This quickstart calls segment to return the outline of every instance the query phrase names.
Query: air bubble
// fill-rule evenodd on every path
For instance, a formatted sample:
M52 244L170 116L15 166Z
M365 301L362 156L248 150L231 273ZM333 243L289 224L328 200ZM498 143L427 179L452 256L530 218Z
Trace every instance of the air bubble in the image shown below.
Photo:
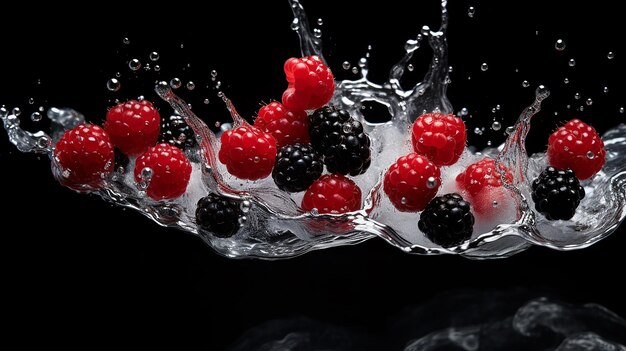
M474 129L474 133L477 135L482 135L483 133L481 129L482 128L477 127Z
M562 39L558 39L555 44L555 49L559 51L563 51L565 49L566 45L566 44Z
M124 39L122 40L123 44L127 45L130 44L130 41L128 37L124 37L126 38L122 38Z
M353 74L358 74L359 71L357 67L352 67L352 70L351 70Z
M470 6L467 13L468 17L473 18L475 14L475 8L472 6Z
M461 109L458 114L460 117L464 117L468 115L469 112L467 108L465 107L461 108Z
M514 126L509 126L505 129L505 133L508 135L511 135L515 130Z
M152 168L146 167L142 169L140 175L141 179L148 182L150 181L153 175L153 172Z
M405 197L402 197L400 202L402 203L400 204L406 205L406 204L408 201L409 200Z
M492 207L495 208L496 208L500 205L499 204L498 202L494 200L492 203Z
M603 91L605 94L609 92L609 89L606 85L603 89Z
M141 67L141 62L137 59L133 59L131 60L130 60L128 65L131 70L136 71L140 69Z
M322 18L318 18L317 20L317 24L320 26L324 25L323 24L323 20Z
M408 64L407 67L408 71L412 71L411 72L414 70L414 66L412 64Z
M154 71L157 72L159 72L161 68L160 67L159 65L155 65L154 67Z
M181 80L178 78L174 78L172 79L171 79L169 84L171 88L176 89L180 88L182 84Z
M525 79L522 83L522 87L527 88L530 86L530 83L526 80Z
M565 84L569 84L570 80L566 77L566 79L565 77L563 81L564 83Z
M160 57L159 53L155 51L149 54L149 59L152 61L158 61Z
M574 67L576 64L576 62L573 58L569 60L568 64L570 67Z
M21 114L21 109L19 107L15 107L14 109L13 107L12 113L14 116L19 117Z
M52 143L51 139L47 136L46 135L39 137L37 140L37 146L42 149L45 149L49 147Z
M108 90L114 92L118 91L120 89L121 85L119 81L115 78L112 78L108 80L106 84Z
M487 63L482 63L480 68L483 72L488 70L488 68L489 68Z
M608 51L607 58L607 59L612 60L615 56L613 52L611 50L609 53Z
M580 93L576 92L578 93L575 93L574 98L577 100L579 100L581 97Z
M216 78L218 73L216 70L212 70L210 74L212 78Z
M491 126L491 129L495 131L496 131L500 130L502 126L500 122L498 121L494 121Z
M589 97L586 101L586 105L589 106L591 106L593 104L593 100L590 98Z
M295 31L299 30L300 26L299 24L299 20L296 18L295 17L291 24L291 29Z
M351 65L348 61L344 61L342 64L342 68L345 70L346 70L350 69Z
M436 188L438 184L437 179L433 177L429 177L427 180L426 184L427 188L432 189Z
M41 121L42 117L42 115L41 113L36 111L37 112L33 112L30 117L33 122L36 122Z
M205 105L208 105L210 102L208 98L205 98L203 102Z
M187 81L186 88L191 91L195 89L196 86L194 82L193 81L189 81L188 83Z

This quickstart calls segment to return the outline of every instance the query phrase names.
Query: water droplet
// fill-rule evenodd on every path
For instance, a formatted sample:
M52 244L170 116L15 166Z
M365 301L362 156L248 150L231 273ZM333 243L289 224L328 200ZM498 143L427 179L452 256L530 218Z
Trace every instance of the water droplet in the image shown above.
M421 30L421 34L424 36L428 36L430 34L430 30L429 26L425 25L424 25Z
M491 129L495 131L496 131L500 130L502 126L500 122L498 121L493 121L492 126L491 124Z
M589 106L591 106L593 104L593 100L590 98L589 97L586 101L586 105Z
M515 131L514 126L509 126L505 129L505 133L508 135L510 135Z
M259 156L255 156L253 159L254 164L255 163L259 163L261 159Z
M295 31L299 30L300 26L299 24L299 20L296 18L295 17L291 24L291 29Z
M184 47L184 43L181 43L180 45L180 49L183 49Z
M406 204L408 200L406 197L402 197L401 199L401 203L404 205L406 205Z
M176 89L180 88L182 83L180 79L178 78L174 78L172 79L171 79L169 84L171 88Z
M569 84L570 80L566 77L566 79L565 77L563 81L564 83L565 84Z
M542 101L550 95L550 91L547 87L543 85L539 85L535 91L536 96L539 101ZM529 111L534 111L534 107L533 109L531 105L531 108L529 108Z
M473 18L475 14L475 8L472 6L471 5L468 9L468 13L467 11L468 17Z
M210 102L208 98L205 98L203 102L205 105L208 105Z
M38 111L40 112L44 112L45 108L43 106L39 106Z
M316 208L312 208L310 212L312 216L313 215L315 216L319 214L319 210Z
M488 64L486 63L482 63L480 68L483 72L488 70Z
M596 156L595 155L592 151L588 151L586 154L586 156L588 159L592 159Z
M346 70L350 69L351 65L348 61L344 61L342 64L342 68L345 70Z
M579 106L578 110L581 112L584 111L584 106L580 105L582 106Z
M114 92L118 91L120 89L121 85L119 81L115 78L112 78L108 80L106 84L108 90Z
M134 59L130 60L128 65L131 70L136 71L140 69L141 68L141 64L139 60L137 59Z
M495 110L499 110L497 111L501 110L501 105L499 104L497 104L495 108L497 109Z
M126 38L122 38L124 39L122 40L123 44L127 45L130 44L130 41L128 37L124 37Z
M404 47L406 52L409 53L414 51L419 48L420 44L419 40L412 39L408 39L410 40L407 40Z
M351 132L352 130L352 123L348 122L346 123L344 123L342 127L343 132L347 134ZM365 107L364 105L363 107Z
M151 67L149 63L148 63L144 66L144 70L146 71L150 71Z
M408 64L407 67L408 71L412 71L414 70L414 66L412 64Z
M145 181L150 181L153 175L153 171L151 168L147 167L146 167L142 169L140 175L141 179Z
M30 117L33 122L36 122L41 121L42 117L42 115L41 113L36 111L37 112L33 112Z
M216 70L212 70L210 74L212 78L216 78L218 73Z
M250 209L252 204L251 203L249 200L245 200L241 203L240 207L243 213L248 213Z
M458 115L461 117L464 117L468 115L469 112L467 108L465 107L464 107L459 111Z
M8 111L6 107L5 106L1 106L3 107L0 107L0 118L4 118L8 116Z
M245 216L240 216L242 217L238 218L238 223L240 226L244 226L245 225L247 221L247 217Z
M530 83L526 80L525 79L522 83L522 87L527 88L530 86Z
M625 111L625 108L624 107L620 107L619 110L619 111L622 115Z
M34 102L34 97L33 99L32 97L28 99L28 104L33 105L35 101Z
M322 33L321 29L317 28L314 28L313 31L314 37L319 39L320 38L322 37Z
M607 58L607 59L612 60L615 56L613 52L611 50L609 53L608 51Z
M155 65L154 67L154 71L157 72L161 71L160 70L160 66L159 65Z
M318 18L317 20L317 24L321 26L323 25L323 20L322 18Z
M495 208L496 208L500 205L499 204L498 202L494 200L492 203L492 207Z
M557 116L559 114L558 111L554 111L554 115Z
M565 49L566 45L566 44L562 39L558 39L555 44L555 49L559 51L563 51Z
M14 109L13 107L12 113L14 116L19 117L21 114L21 109L19 107L15 107Z
M487 146L491 146L492 145L492 141L490 140L487 141Z
M48 148L51 144L52 142L50 138L46 135L43 135L37 139L37 146L42 149Z
M149 54L149 58L151 61L155 61L159 60L160 56L158 52L154 51Z
M191 91L195 89L195 87L196 87L194 82L193 81L189 81L188 83L187 81L186 88Z
M575 93L574 98L577 100L579 100L581 97L580 93L576 92L578 93Z
M477 127L474 129L474 133L477 135L482 135L483 133L481 129L482 128Z
M351 70L353 74L358 74L359 71L357 67L352 67L352 70Z
M576 64L576 62L573 58L569 60L568 64L570 67L574 67Z
M436 188L438 184L437 179L434 177L429 177L427 180L426 184L427 188L432 189Z
M358 64L359 67L364 68L367 64L367 59L363 57L364 58L360 58Z

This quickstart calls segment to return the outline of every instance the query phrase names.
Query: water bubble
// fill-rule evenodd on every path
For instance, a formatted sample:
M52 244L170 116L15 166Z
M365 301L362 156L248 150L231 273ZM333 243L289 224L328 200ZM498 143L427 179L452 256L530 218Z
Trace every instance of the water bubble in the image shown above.
M563 51L565 49L566 45L566 44L562 39L558 39L555 44L555 49L559 51Z
M178 78L174 78L172 79L171 79L169 84L171 88L176 89L180 88L182 83L180 79Z
M151 61L155 61L159 60L160 56L158 52L154 51L149 54L149 58Z
M502 126L500 122L498 121L493 121L492 126L491 124L491 129L495 131L496 131L500 130Z
M183 49L184 47L184 43L181 43L180 45L180 49Z
M487 146L491 146L492 145L492 141L490 140L487 141Z
M609 53L608 51L607 58L607 59L612 60L615 56L613 52L611 50Z
M497 104L495 108L497 109L495 110L499 110L497 111L501 110L501 105L499 104Z
M407 67L408 71L412 71L414 70L414 66L412 64L408 64Z
M486 63L482 63L480 68L483 72L488 70L488 64Z
M317 24L321 26L323 25L323 20L322 18L318 18L317 20Z
M573 58L568 61L568 65L571 67L574 67L576 64L576 62Z
M419 45L419 40L412 39L408 39L410 40L407 40L404 47L406 52L409 53L414 51L419 48L420 44Z
M322 33L321 29L317 28L314 28L313 31L314 37L319 39L320 38L322 37Z
M565 84L569 84L570 80L566 77L566 79L565 77L563 81L564 83Z
M221 81L217 81L215 87L217 89L219 89L220 88L222 84Z
M189 81L188 83L187 81L186 88L191 91L195 89L196 86L194 82L193 81Z
M591 106L593 104L593 100L590 98L589 97L586 101L586 105L589 106Z
M365 58L360 58L358 64L359 67L364 68L367 64L367 59Z
M499 204L495 199L492 203L492 207L495 208L496 208L500 205Z
M525 79L522 83L522 87L527 88L530 86L530 83L526 80Z
M205 98L203 102L205 105L208 105L210 102L208 98Z
M124 37L126 38L122 38L124 39L122 40L123 44L127 45L130 44L130 41L128 37Z
M295 31L299 30L300 27L299 20L296 18L295 17L291 24L291 29Z
M154 71L157 72L161 71L160 70L160 66L159 65L155 65L154 67Z
M42 115L41 113L36 111L37 112L33 112L30 117L33 122L36 122L41 121L42 117Z
M438 184L437 179L433 177L429 177L427 180L426 184L427 188L432 189L436 188Z
M319 210L316 208L312 208L310 212L310 214L315 216L319 214Z
M592 159L596 156L595 155L592 151L588 151L586 154L586 156L588 159Z
M609 89L606 85L603 89L603 91L605 94L609 92Z
M131 70L136 71L140 69L141 67L141 62L137 59L133 59L131 60L130 60L128 65Z
M578 93L575 93L574 98L577 100L579 100L581 97L580 93L576 92Z
M481 129L482 128L477 127L474 129L474 133L477 135L482 135L483 133Z
M475 8L472 6L471 5L468 9L468 13L467 11L468 17L473 18L475 14Z
M144 167L141 171L140 176L142 180L146 181L150 181L153 175L153 172L152 168L148 167Z
M14 116L19 117L21 113L21 109L18 107L16 107L12 109L12 113Z
M220 128L221 127L221 123L220 121L216 121L214 124L216 128Z
M465 107L464 107L459 111L458 115L461 117L464 117L468 115L469 112L467 108Z
M352 130L352 123L348 122L349 123L344 123L342 127L343 132L347 134L351 132ZM364 105L363 107L365 107Z
M4 118L8 116L8 111L6 107L5 106L1 106L3 107L0 107L0 118Z
M216 70L212 70L210 73L210 74L212 78L216 78L218 73Z
M44 112L45 108L43 106L39 106L38 111L40 112Z
M402 197L401 199L401 203L404 205L406 205L406 204L408 200L406 197Z
M342 68L345 70L346 70L350 69L351 65L348 61L344 61L342 64Z
M245 200L241 203L240 207L243 213L248 213L252 205L250 201L249 200Z
M554 111L554 115L557 116L559 114L558 111Z
M146 71L150 71L151 67L149 63L148 63L144 66L144 70Z
M448 73L452 73L453 71L453 66L449 66L448 69Z
M584 106L580 105L582 106L579 106L578 110L581 112L584 111Z
M424 36L428 36L430 34L430 30L429 26L425 25L424 25L421 30L421 34Z
M261 159L259 156L255 156L253 159L254 164L255 163L259 163Z
M34 97L33 99L32 97L28 99L28 104L33 105L35 101L34 102Z
M496 108L495 107L491 109L491 111L494 115L496 112Z
M44 136L39 137L36 142L38 147L44 149L49 147L52 143L51 138L46 135L42 135Z
M107 89L109 89L111 91L116 91L120 90L120 85L121 87L120 81L114 78L112 78L107 81Z
M353 74L358 74L359 71L357 67L352 67L352 70L351 70Z
M505 133L508 135L511 135L515 130L514 126L509 126L505 129Z

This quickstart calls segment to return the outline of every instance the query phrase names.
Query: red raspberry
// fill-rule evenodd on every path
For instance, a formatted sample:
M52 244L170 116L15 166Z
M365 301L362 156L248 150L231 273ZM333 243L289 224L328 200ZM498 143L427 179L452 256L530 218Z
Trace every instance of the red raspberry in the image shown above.
M172 199L176 198L185 193L191 174L191 164L183 152L178 148L167 143L161 143L150 148L137 159L134 170L135 182L142 182L142 170L145 168L151 168L152 174L146 192L149 197L155 200Z
M119 104L108 111L106 117L106 121L103 126L109 134L114 145L125 154L131 156L139 155L150 147L156 144L159 135L161 118L158 112L151 102L144 100L132 100Z
M81 185L86 185L97 188L101 186L102 176L110 172L114 169L114 149L109 137L105 130L96 125L86 124L81 124L70 130L65 132L56 145L54 151L54 156L61 172L61 183L69 187L79 190Z
M416 153L411 153L397 159L397 161L389 167L384 176L384 190L394 206L399 210L403 212L415 212L422 211L426 206L435 196L441 184L440 168L424 156Z
M265 178L270 174L274 165L277 152L276 147L276 139L271 135L266 133L255 127L246 124L235 129L225 132L221 137L221 147L218 154L220 162L225 164L229 173L241 179L254 180Z
M317 55L300 58L291 58L286 61L284 65L284 71L289 84L282 96L282 102L285 107L293 111L300 111L320 108L329 102L332 97L335 88L333 75L330 69L322 61Z
M454 164L460 157L464 149L467 137L465 125L462 119L452 114L432 113L426 113L417 118L412 125L412 142L415 152L425 155L435 164L439 166L446 166Z
M297 143L306 144L310 143L308 128L309 122L307 113L304 111L293 111L286 109L280 102L273 102L260 108L258 112L258 116L254 122L254 126L265 132L271 134L276 140L278 150L283 146L288 145L292 145Z
M341 174L327 174L322 176L311 185L306 191L302 200L301 206L303 210L308 211L316 209L319 214L338 214L355 211L361 209L361 198L362 194L360 189L352 180Z
M493 210L493 203L505 203L508 197L505 188L503 188L503 184L500 172L496 168L496 163L494 159L490 158L485 158L468 166L464 171L457 175L456 180L458 187L463 191L467 192L467 198L477 214L490 214ZM498 168L506 173L504 176L507 183L513 183L513 176L508 168L500 164Z
M598 172L604 166L606 153L604 148L604 144L600 137L594 128L577 119L572 119L563 126L558 128L554 133L549 136L547 153L549 164L558 169L572 169L578 179L583 180L590 178Z

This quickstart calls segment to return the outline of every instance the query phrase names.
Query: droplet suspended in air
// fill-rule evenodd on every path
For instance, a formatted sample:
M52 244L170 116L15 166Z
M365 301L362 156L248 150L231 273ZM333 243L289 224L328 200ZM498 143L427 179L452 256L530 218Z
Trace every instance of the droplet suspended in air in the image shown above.
M159 60L160 56L158 52L154 51L149 54L149 58L151 61L155 61Z
M609 89L606 85L603 89L603 91L605 94L609 92Z
M291 24L291 29L295 31L299 30L300 27L299 20L296 18L295 17Z
M317 24L320 26L324 25L323 24L323 20L322 18L318 18L317 20Z
M624 115L625 109L624 107L620 107L619 110L619 111L622 115L623 113Z
M317 28L314 28L313 31L314 37L319 39L320 38L322 37L322 33L321 29Z
M349 70L351 66L351 65L348 61L344 61L342 64L342 68L345 70Z
M36 122L41 121L42 117L42 114L40 112L36 111L32 113L30 117L33 122Z
M208 98L205 98L203 102L205 105L208 105L210 102Z
M482 63L480 69L482 69L480 70L484 72L488 70L488 68L489 68L487 63Z
M505 129L505 133L508 135L511 135L514 131L515 130L513 126L509 126Z
M581 97L580 93L576 92L578 93L575 93L574 98L577 100L579 100Z
M573 58L569 60L568 64L570 67L574 67L576 64L576 62Z
M29 105L33 105L35 101L34 102L34 97L33 99L32 97L28 99L28 103Z
M171 88L176 89L180 88L182 84L181 80L178 78L174 78L172 79L171 79L169 84Z
M352 70L351 70L353 74L358 74L359 71L357 67L352 67Z
M160 67L159 65L155 65L153 69L154 69L155 72L159 72L160 71Z
M123 44L127 45L130 44L130 41L128 37L124 37L126 38L122 38L124 39L122 40Z
M468 115L469 112L467 108L465 107L461 108L461 109L458 114L460 117L464 117Z
M591 106L593 104L593 100L590 98L589 97L586 101L586 105L589 106Z
M408 64L407 67L408 71L412 71L411 72L414 70L414 66L412 64Z
M555 49L558 51L563 51L565 49L566 45L566 44L562 39L558 39L555 44Z
M565 84L569 84L570 80L566 77L566 79L565 77L563 81L564 83Z
M118 91L120 89L121 85L119 81L115 78L112 78L108 80L106 84L108 90L114 92Z
M500 122L498 121L493 121L492 125L491 126L492 130L496 131L500 130L502 126Z
M196 86L194 82L193 81L189 81L188 83L187 81L186 88L191 91L195 89Z
M136 71L140 69L141 68L141 64L139 60L137 59L133 59L129 61L129 67L132 71Z
M615 56L613 52L611 50L609 53L608 51L607 58L607 59L612 60Z
M481 129L482 128L477 127L474 129L474 133L477 135L482 135L483 133Z
M473 18L475 14L475 8L472 6L470 6L467 13L468 17Z
M530 83L526 80L525 79L522 83L522 87L527 88L530 86Z

